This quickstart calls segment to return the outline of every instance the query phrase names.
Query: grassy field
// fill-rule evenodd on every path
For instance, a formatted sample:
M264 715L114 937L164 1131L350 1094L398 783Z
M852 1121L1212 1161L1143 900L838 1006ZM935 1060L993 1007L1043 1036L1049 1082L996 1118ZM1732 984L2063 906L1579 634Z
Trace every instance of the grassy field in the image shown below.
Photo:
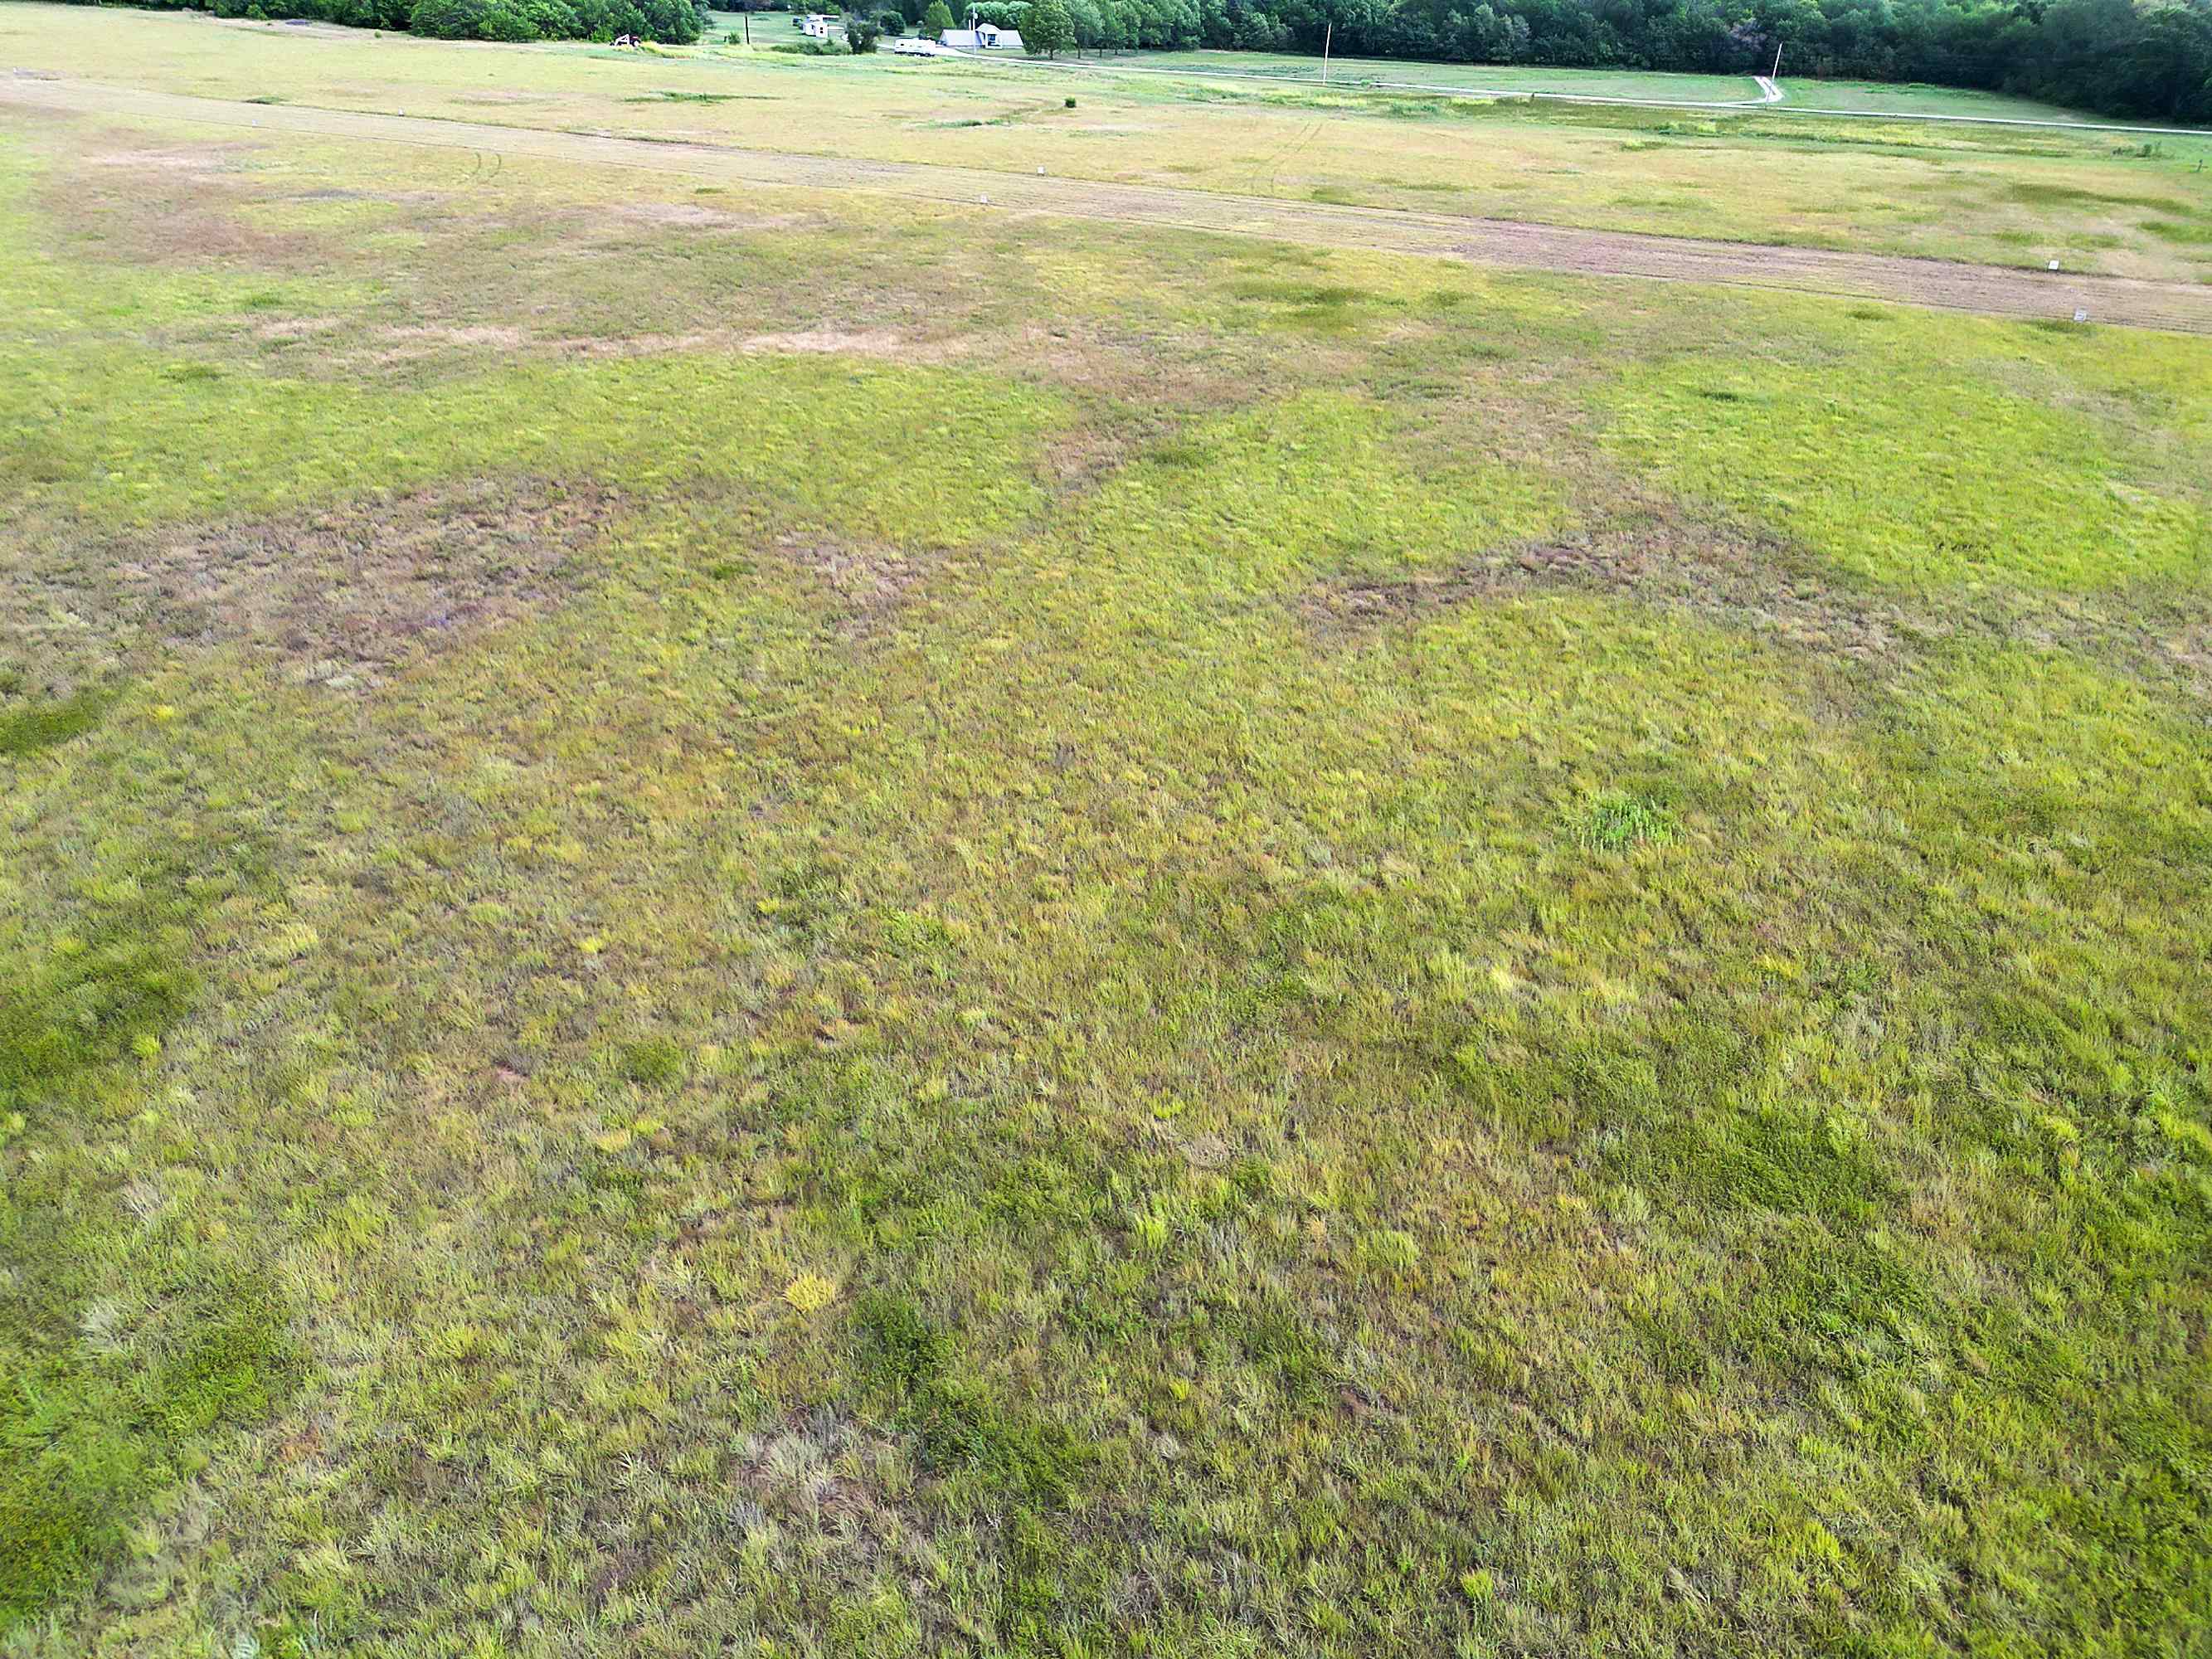
M2212 1622L2212 356L2198 340L1752 294L1554 278L866 198L723 192L644 174L9 111L0 124L0 1651L59 1655L2176 1655ZM474 48L9 8L6 58L123 80L557 123L916 149L974 85L820 69ZM1969 145L1917 167L2179 196L2175 163ZM1287 118L1272 105L1084 94L1143 155L1214 120L1229 151ZM1408 172L1450 165L1470 129L1350 108L1341 170L1392 132ZM1504 119L1472 131L1592 158L1640 129ZM1783 155L1863 182L1881 140ZM1969 248L2013 222L1985 190L1946 234Z
M1753 77L1744 76L1484 65L1337 57L1329 65L1329 84L1344 88L1384 82L1394 87L1429 85L1525 94L1540 92L1582 97L1740 102L1755 101L1760 94ZM1073 61L1137 69L1171 70L1180 73L1209 71L1320 83L1322 61L1316 56L1225 51L1112 53L1097 59L1083 55Z
M1345 58L1336 58L1329 73L1332 86L1427 85L1528 95L1712 102L1755 103L1760 95L1753 77ZM2106 122L2109 118L2026 99L1956 88L1815 79L1784 76L1785 102L1804 109L2052 121ZM1248 74L1318 83L1320 60L1304 55L1217 52L1109 55L1102 61L1111 65Z
M1802 116L1515 106L1152 76L1085 76L1075 88L1019 68L889 58L820 60L729 48L659 58L586 47L457 46L341 30L221 23L191 15L138 15L118 30L94 8L0 7L0 62L186 92L727 143L872 159L923 161L1309 200L2038 266L2058 257L2070 268L2159 278L2212 280L2212 140L2163 139L2148 154L2113 136L1818 120Z
M1969 89L1917 84L1899 84L1784 76L1784 82L1789 103L1810 110L1838 110L2038 121L2078 121L2123 125L2137 125L2118 118L2087 113L2027 99Z

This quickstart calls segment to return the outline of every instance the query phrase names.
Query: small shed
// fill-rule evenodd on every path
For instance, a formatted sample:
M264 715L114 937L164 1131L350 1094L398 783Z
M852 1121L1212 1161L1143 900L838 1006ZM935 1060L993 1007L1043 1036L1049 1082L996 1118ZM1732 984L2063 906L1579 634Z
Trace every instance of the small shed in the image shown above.
M974 28L948 30L942 33L939 42L945 46L962 51L1021 50L1023 43L1018 30L979 22Z

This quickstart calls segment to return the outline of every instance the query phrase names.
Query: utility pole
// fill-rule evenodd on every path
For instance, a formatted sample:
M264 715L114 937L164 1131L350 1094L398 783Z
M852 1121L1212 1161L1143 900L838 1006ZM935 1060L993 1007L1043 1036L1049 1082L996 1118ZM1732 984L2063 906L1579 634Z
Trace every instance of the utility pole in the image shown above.
M1769 79L1778 78L1778 72L1783 50L1783 42L1778 38L1776 52Z
M1325 31L1324 56L1322 80L1322 86L1327 87L1328 78L1330 47L1333 41L1333 20L1329 20Z

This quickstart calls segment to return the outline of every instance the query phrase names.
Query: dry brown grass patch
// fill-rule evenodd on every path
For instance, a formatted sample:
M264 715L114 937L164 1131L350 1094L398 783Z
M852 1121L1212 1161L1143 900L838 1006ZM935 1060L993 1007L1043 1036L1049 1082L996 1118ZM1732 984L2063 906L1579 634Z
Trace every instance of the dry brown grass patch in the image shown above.
M117 556L107 607L114 624L153 644L188 648L242 643L295 678L339 685L372 684L403 657L446 645L557 599L574 580L577 559L612 514L611 498L597 486L534 482L517 486L480 483L228 527L153 537Z
M257 183L245 164L254 146L216 141L188 149L150 148L126 133L109 133L99 144L79 152L37 190L34 199L42 216L76 253L110 263L173 266L238 265L285 273L307 273L328 268L331 249L319 232L271 228L244 217L239 210L261 200Z
M1322 583L1302 596L1301 610L1323 638L1344 639L1397 623L1413 622L1474 599L1533 591L1576 591L1616 594L1784 639L1790 643L1862 662L1890 659L1908 637L1947 630L1940 622L1914 614L1903 604L1847 589L1810 568L1803 556L1773 537L1693 522L1668 506L1648 506L1567 538L1508 549L1443 570L1375 579L1340 579Z
M827 325L805 330L757 333L742 337L741 347L747 351L810 354L849 355L914 362L942 362L963 353L960 342L932 341L891 329L853 330Z
M832 540L784 535L776 541L777 552L817 579L833 600L837 631L847 637L863 637L883 629L927 573L925 562L892 548L854 547Z

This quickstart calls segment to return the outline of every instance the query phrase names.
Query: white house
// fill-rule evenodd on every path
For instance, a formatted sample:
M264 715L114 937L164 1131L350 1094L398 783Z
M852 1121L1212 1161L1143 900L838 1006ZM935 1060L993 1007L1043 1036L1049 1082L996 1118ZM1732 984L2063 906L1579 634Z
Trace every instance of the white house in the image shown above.
M1022 50L1022 37L1018 30L979 22L974 28L949 30L941 33L940 42L946 47L964 51Z
M802 33L807 38L827 40L830 32L830 21L826 15L810 13L804 17L801 25Z

